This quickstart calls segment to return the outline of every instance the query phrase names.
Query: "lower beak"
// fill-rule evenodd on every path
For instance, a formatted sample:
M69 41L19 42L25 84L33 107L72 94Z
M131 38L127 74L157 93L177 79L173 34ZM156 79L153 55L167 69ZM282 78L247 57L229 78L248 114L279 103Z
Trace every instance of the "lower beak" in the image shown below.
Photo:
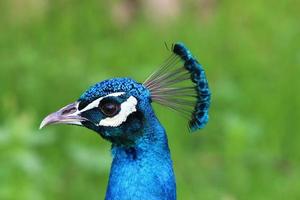
M74 102L76 103L72 103L62 108L56 112L50 114L46 117L45 117L41 123L39 128L41 129L46 126L52 124L65 124L82 125L81 121L87 121L87 119L83 117L80 116L80 112L78 110L78 102Z

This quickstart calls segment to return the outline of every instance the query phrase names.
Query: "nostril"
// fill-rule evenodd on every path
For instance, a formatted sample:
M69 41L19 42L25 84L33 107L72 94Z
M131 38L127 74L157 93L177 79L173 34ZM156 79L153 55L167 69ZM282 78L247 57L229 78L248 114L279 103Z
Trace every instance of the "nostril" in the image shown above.
M72 107L73 108L69 108L62 111L62 115L72 114L76 112L78 110L76 108Z

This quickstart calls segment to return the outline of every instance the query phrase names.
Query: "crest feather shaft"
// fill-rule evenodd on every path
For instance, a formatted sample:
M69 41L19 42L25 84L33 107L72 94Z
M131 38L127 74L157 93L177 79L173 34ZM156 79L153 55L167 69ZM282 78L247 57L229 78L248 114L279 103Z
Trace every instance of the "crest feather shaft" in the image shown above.
M201 64L195 59L187 48L182 43L177 43L172 46L172 55L168 57L161 67L149 76L143 84L144 86L148 88L151 94L151 98L153 102L156 102L162 105L170 108L180 113L189 120L189 130L194 131L204 127L208 120L208 113L210 104L211 96L205 72Z

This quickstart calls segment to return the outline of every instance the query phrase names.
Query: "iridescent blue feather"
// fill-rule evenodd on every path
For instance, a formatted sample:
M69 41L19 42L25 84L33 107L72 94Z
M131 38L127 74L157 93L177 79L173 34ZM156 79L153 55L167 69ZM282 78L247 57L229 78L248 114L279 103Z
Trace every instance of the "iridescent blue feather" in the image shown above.
M191 74L191 78L192 82L196 84L197 98L197 102L194 109L191 120L189 121L189 125L192 131L194 131L205 126L208 121L209 117L208 113L210 104L211 95L208 84L204 69L203 69L201 64L194 58L190 52L183 44L179 43L174 45L173 52L179 56L180 56L183 61L184 59L184 66Z
M205 72L202 66L182 43L177 43L172 47L173 55L168 58L161 68L152 74L143 84L150 90L152 100L177 111L181 113L189 119L189 127L191 131L196 131L196 130L204 127L208 121L208 112L210 104L210 99L211 95L206 77Z

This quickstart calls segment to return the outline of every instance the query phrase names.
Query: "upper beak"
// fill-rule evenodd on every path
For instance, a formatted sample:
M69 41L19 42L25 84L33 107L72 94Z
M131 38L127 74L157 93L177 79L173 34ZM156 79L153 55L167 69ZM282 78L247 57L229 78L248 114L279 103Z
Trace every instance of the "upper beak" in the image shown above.
M81 116L80 117L80 113L78 110L78 102L74 102L62 108L56 112L50 114L46 117L45 117L41 123L39 128L41 129L46 126L52 124L69 124L82 125L81 121L87 121L87 119Z

